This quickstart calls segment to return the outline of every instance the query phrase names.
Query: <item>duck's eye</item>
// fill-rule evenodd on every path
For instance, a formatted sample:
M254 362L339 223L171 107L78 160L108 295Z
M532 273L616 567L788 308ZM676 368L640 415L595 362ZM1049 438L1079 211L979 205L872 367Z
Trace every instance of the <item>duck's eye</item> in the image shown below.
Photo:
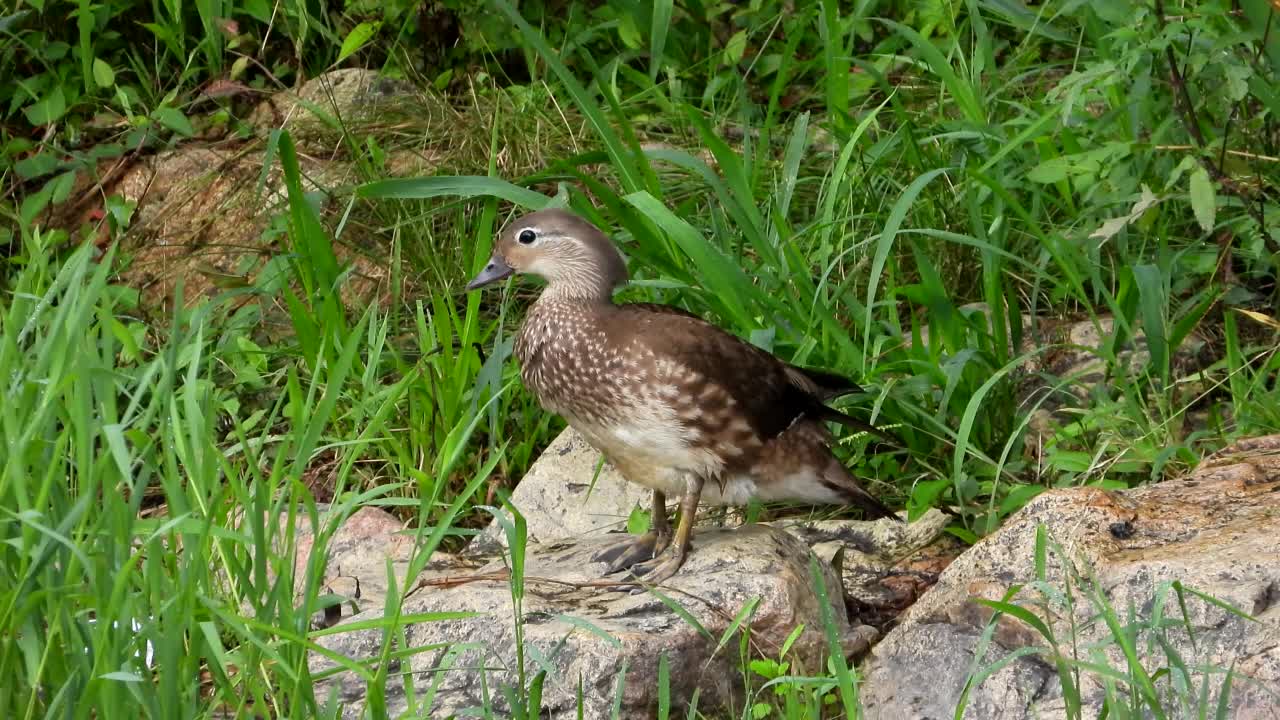
M523 244L531 244L536 240L537 236L535 232L531 229L524 229L518 236L518 241Z

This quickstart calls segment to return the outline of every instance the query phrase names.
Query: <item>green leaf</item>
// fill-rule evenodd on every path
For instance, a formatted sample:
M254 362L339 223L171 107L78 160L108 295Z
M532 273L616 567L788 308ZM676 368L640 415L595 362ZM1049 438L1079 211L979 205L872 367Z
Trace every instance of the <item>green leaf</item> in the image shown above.
M625 46L633 50L639 50L642 46L642 39L633 17L630 13L624 11L619 15L617 29L619 38Z
M651 523L649 512L636 505L632 510L629 515L627 522L627 532L631 534L639 535L643 534L649 530Z
M745 30L740 30L727 42L723 52L725 63L729 65L735 65L741 61L745 53L747 36Z
M916 177L902 193L892 207L877 241L867 288L867 297L864 316L864 357L870 355L872 312L875 306L876 292L880 284L890 249L899 231L908 211L921 191L935 177L951 169L941 166Z
M1133 267L1134 280L1139 290L1143 325L1145 329L1151 365L1157 375L1167 382L1169 369L1168 364L1171 351L1177 348L1169 348L1166 321L1169 290L1165 284L1163 275L1157 266L1149 263L1143 263Z
M152 111L151 116L162 125L179 134L188 137L194 135L194 129L186 116L178 109L166 106L162 106Z
M52 204L57 205L63 203L69 196L74 187L75 180L77 174L75 170L68 170L50 180L48 184L51 189L50 200Z
M378 22L362 22L354 27L342 42L337 62L340 62L361 49L378 31L382 23Z
M43 126L54 122L61 118L66 110L66 99L61 86L55 86L45 97L22 110L28 121L35 126Z
M136 201L130 201L119 195L112 195L107 197L104 204L108 213L114 220L119 228L127 228L136 208Z
M658 720L668 720L670 713L670 674L668 657L664 651L659 657L658 674Z
M0 33L8 33L27 17L31 12L27 10L23 10L15 13L0 17ZM43 3L39 2L29 2L32 6L36 7L38 11L43 11Z
M1150 208L1159 201L1145 184L1142 187L1141 198L1133 205L1129 212L1122 216L1105 221L1097 230L1090 234L1090 239L1100 239L1104 241L1111 239L1129 224L1139 219Z
M850 113L849 73L851 66L850 55L847 51L846 26L841 16L841 3L834 0L822 0L819 4L817 27L822 49L822 66L825 98L828 111L834 118L834 124L840 135L846 130Z
M674 214L655 198L645 191L628 194L624 199L660 228L677 243L691 261L701 272L700 279L704 282L706 289L722 302L725 310L739 328L750 329L759 325L745 304L751 301L758 291L752 284L740 265L732 261L717 247L708 242L705 237L685 221Z
M58 166L58 159L52 152L42 151L36 154L18 161L13 166L14 171L24 180L30 180L53 172Z
M1053 184L1065 180L1068 176L1069 161L1061 156L1044 161L1033 168L1026 175L1027 179L1041 184Z
M885 25L889 26L909 41L919 53L926 66L936 74L956 101L967 120L977 126L985 126L987 122L987 114L981 98L972 81L968 77L964 77L952 66L950 56L944 53L935 43L912 28L891 20L881 20Z
M115 82L115 78L114 71L108 63L99 58L94 58L92 66L92 72L95 82L99 87L104 88L113 86Z
M245 55L237 58L232 64L229 74L229 79L236 80L243 76L249 66L250 60L249 56Z
M265 0L248 0L245 2L237 5L247 14L264 24L270 23L273 17L271 4Z
M432 85L438 91L445 91L452 80L454 75L454 71L453 68L448 68L442 72L433 80Z
M1213 228L1215 223L1216 207L1215 193L1211 179L1203 166L1198 166L1190 175L1190 198L1194 214L1198 223L1205 232L1210 232Z

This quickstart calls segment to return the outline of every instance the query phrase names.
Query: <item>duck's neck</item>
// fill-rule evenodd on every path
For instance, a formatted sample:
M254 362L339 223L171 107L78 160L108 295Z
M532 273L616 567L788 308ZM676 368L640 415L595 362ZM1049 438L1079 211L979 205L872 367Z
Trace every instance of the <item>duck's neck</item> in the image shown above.
M613 307L612 289L604 287L602 283L596 283L564 279L554 281L548 284L539 297L536 303L568 303L597 308Z
M565 340L571 335L564 331L569 327L579 330L599 327L616 308L612 301L611 294L600 292L585 292L581 286L551 281L527 311L520 329L515 350L522 363L528 363L545 347Z
M575 287L551 283L533 304L525 316L515 340L514 353L519 361L522 380L548 410L582 419L591 416L593 409L581 406L575 398L582 393L574 384L576 375L583 367L599 360L591 349L604 347L613 316L618 311L609 294L575 291Z

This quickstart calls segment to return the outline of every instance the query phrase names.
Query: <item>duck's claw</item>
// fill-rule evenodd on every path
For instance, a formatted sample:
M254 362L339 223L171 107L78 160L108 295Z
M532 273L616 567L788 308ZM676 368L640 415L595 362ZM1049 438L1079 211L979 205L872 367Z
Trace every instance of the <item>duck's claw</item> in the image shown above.
M641 535L622 540L605 548L593 556L593 561L607 563L604 574L608 575L627 569L654 558L665 550L669 546L671 539L670 531L663 533L655 531L650 531Z

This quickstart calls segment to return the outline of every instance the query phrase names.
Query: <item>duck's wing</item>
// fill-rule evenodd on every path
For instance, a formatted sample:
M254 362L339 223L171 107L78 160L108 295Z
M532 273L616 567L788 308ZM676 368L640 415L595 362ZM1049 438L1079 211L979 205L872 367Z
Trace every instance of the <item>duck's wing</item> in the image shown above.
M830 400L851 394L864 392L862 388L849 378L834 372L818 368L804 367L786 362L774 357L775 360L788 368L788 378L803 390L824 400ZM678 307L653 303L632 303L621 307L630 312L661 315L672 315L687 318L697 325L714 329L719 332L725 332L718 327L690 312ZM751 347L756 347L739 339L735 335L734 339Z
M869 432L901 446L901 440L870 424L826 405L828 401L845 395L862 392L862 388L848 378L833 372L790 364L699 317L682 309L662 304L634 303L618 307L624 321L620 326L633 328L638 340L655 355L676 363L698 378L694 383L708 383L722 390L739 410L739 417L750 425L762 442L768 441L802 417L838 423L861 432ZM715 395L715 390L696 388L700 392Z

